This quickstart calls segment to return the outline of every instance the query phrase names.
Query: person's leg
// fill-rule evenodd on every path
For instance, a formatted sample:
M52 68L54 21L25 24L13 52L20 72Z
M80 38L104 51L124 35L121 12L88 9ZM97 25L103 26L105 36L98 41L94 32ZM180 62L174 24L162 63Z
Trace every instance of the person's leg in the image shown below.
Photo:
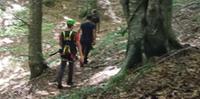
M59 89L62 88L62 80L63 78L66 65L66 61L61 61L60 69L59 70L57 79L58 83L58 87Z
M88 63L87 62L87 44L85 42L81 42L82 50L82 51L84 58L84 64Z
M84 60L84 64L87 64L88 62L88 56L90 52L91 48L92 50L92 45L91 44L87 44L85 48L85 53Z
M56 75L54 80L51 82L58 82L58 78L59 72L61 70L59 70L61 66L60 65L56 67L56 71L57 69L56 74Z
M74 65L74 61L69 61L68 72L68 79L67 84L69 85L73 85L73 79Z
M85 49L85 43L83 42L81 42L81 46L83 55L84 55Z

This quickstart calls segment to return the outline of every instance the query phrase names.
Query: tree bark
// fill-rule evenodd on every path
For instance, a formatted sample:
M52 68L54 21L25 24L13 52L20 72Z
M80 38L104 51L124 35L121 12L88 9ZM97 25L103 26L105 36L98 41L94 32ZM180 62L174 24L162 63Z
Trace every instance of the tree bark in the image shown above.
M45 69L47 68L46 64L44 64L44 61L42 53L42 39L41 35L42 21L42 0L30 0L31 5L30 9L31 17L29 29L29 34L28 38L29 46L29 65L31 73L31 77L30 77L31 79L37 77L42 74Z
M162 4L161 7L162 10L164 14L164 19L167 20L163 23L165 23L164 25L166 29L167 33L166 36L167 34L168 42L169 45L167 46L171 49L178 49L182 48L182 46L178 41L175 34L174 33L172 29L172 24L171 26L172 22L172 11L173 5L172 7L173 2L172 1L174 0L163 0L161 4Z
M142 18L140 17L142 17L144 13L144 9L143 0L121 0L127 21L128 27L128 38L127 51L126 62L126 67L130 68L142 62L142 51L141 47L143 35L143 33L141 33L141 28L142 22L141 24Z
M150 58L154 56L160 56L166 53L168 48L180 48L180 45L176 39L172 31L171 25L172 11L172 0L121 0L121 2L127 20L128 28L128 42L127 46L126 67L131 68L135 67L137 65L142 62L142 53L145 53L146 57Z

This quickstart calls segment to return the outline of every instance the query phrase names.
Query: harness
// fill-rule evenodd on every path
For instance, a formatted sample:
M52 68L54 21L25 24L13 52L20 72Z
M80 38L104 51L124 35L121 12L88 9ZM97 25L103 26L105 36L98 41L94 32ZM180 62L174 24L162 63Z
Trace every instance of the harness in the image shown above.
M63 47L62 45L63 53L62 51L63 55L72 54L76 54L77 50L76 52L76 46L74 38L74 33L76 32L72 31L64 31L63 33L62 31L63 37L63 42L62 40L63 44Z

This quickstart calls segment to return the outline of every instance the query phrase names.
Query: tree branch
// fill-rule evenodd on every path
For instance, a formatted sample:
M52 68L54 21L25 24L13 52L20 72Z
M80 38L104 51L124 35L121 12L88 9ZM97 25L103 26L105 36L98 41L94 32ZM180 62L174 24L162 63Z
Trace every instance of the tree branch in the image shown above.
M30 24L24 20L20 18L15 15L12 15L16 18L15 19L19 20L23 23L28 26L30 26Z
M181 52L188 50L195 47L189 46L188 46L188 47L181 49L167 55L163 55L166 57L161 57L161 59L156 63L157 65L165 61L178 54Z

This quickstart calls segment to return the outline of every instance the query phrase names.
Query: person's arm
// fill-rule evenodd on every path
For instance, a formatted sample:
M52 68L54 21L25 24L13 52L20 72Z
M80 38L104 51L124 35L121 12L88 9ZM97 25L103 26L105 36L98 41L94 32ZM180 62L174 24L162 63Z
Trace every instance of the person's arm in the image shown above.
M59 36L59 44L62 49L63 41L62 43L63 39L63 35L62 37L63 33L62 35L63 32L61 32Z
M63 32L62 31L59 35L59 43L60 47L59 52L61 55L63 51L62 47L63 45L63 38L64 40L63 36Z
M79 41L82 33L82 32L81 28L79 28L79 30L77 32L79 36Z
M93 32L93 44L96 44L96 29L94 27Z
M80 57L80 60L83 64L83 58L84 60L83 56L82 49L80 42L80 31L78 31L75 36L76 45L77 45Z
M99 14L97 17L97 25L96 23L97 27L97 33L100 33L100 24L101 20Z
M95 25L97 25L97 33L100 33L100 22L99 22Z

